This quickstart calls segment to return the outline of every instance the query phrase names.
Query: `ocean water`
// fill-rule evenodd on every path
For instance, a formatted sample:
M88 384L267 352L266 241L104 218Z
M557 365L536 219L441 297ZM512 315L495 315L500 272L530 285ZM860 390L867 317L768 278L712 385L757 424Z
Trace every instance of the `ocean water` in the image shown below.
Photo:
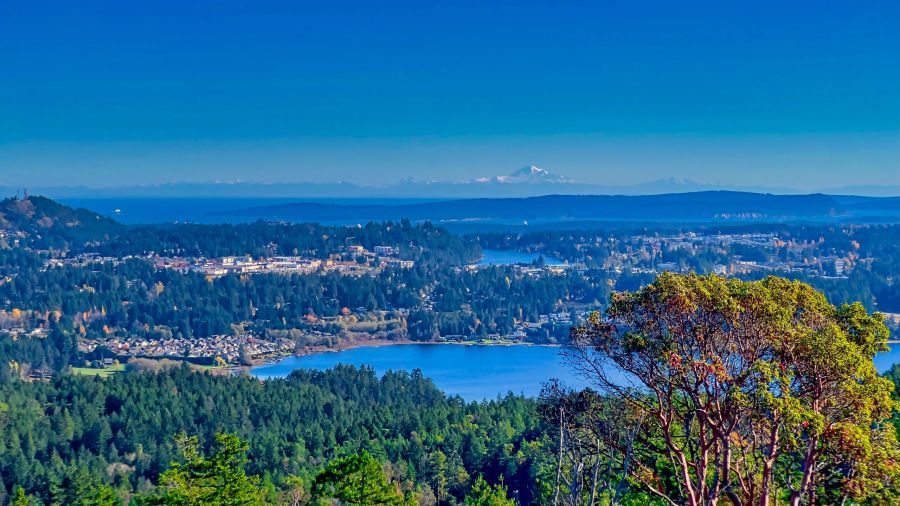
M120 198L58 198L61 203L74 207L79 207L88 209L126 224L150 224L184 222L206 224L229 223L243 223L257 221L256 217L229 215L228 212L250 208L301 202L307 202L348 205L361 204L402 204L428 201L424 199L369 199L349 198L341 199L279 198L191 198L187 197L157 198L124 197Z

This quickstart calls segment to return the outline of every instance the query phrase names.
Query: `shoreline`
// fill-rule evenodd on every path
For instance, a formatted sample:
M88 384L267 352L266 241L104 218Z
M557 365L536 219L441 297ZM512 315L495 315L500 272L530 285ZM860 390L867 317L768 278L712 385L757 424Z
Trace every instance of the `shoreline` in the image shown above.
M373 339L371 340L359 340L332 347L318 345L306 348L299 353L293 353L269 360L262 360L249 366L244 366L243 369L249 370L256 367L276 364L288 358L297 358L328 353L336 353L359 348L373 348L406 345L443 345L466 346L499 346L516 347L520 346L537 347L561 347L561 344L517 342L489 342L467 341L448 341L442 342L426 341Z

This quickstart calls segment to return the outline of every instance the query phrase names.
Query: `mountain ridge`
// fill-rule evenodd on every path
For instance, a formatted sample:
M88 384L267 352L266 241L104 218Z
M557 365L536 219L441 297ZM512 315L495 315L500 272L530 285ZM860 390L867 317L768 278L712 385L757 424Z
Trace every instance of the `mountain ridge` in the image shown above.
M786 194L803 194L810 193L787 187L713 184L678 178L663 178L632 184L599 183L583 182L531 164L505 175L484 176L458 181L405 178L393 183L369 185L348 181L322 182L257 182L245 181L181 182L96 188L86 187L49 187L31 188L33 194L41 194L56 198L215 198L219 197L250 198L414 198L443 199L493 197L530 197L553 194L652 195L717 190ZM900 195L900 185L859 185L821 189L820 193L845 195L884 196ZM0 194L14 195L22 189L9 186L0 186Z

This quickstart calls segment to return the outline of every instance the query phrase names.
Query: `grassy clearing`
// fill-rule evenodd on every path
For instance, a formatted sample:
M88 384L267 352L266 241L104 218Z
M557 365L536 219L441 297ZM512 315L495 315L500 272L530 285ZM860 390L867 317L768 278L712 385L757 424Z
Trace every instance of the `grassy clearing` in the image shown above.
M116 364L118 365L113 365L102 368L76 368L74 367L70 370L75 374L90 376L99 376L104 378L116 373L124 371L126 365L122 364Z

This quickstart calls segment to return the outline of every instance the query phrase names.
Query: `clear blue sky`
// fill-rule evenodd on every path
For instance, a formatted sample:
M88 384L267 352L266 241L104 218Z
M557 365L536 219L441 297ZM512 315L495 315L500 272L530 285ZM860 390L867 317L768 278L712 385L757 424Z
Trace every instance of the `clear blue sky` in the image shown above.
M847 184L900 183L900 2L893 0L789 2L558 1L254 2L225 0L213 2L5 2L0 13L0 185L104 185L207 180L300 181L344 180L371 183L408 177L452 179L507 173L530 162L586 182L630 184L668 176L713 183L791 186L806 189Z

